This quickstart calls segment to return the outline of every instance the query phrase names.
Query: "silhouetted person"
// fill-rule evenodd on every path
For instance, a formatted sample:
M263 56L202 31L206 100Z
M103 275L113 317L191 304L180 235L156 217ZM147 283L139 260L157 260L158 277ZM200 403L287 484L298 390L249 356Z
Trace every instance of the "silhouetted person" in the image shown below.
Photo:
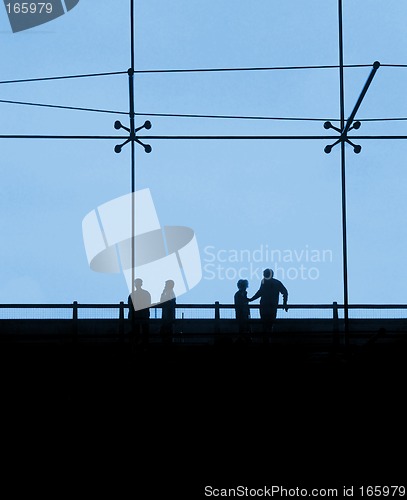
M175 285L173 280L167 280L160 298L160 300L162 311L162 318L161 333L163 342L170 343L172 338L173 330L175 319L175 315L176 297L174 291L174 285Z
M278 280L273 278L274 273L270 268L263 271L263 279L260 288L253 297L249 299L249 302L253 301L260 297L260 315L262 322L263 330L263 334L270 333L272 332L274 323L276 319L280 292L283 296L283 303L285 311L288 311L287 300L288 302L288 292L284 285ZM264 336L263 339L267 343L268 337Z
M140 334L142 341L145 345L148 341L150 311L151 303L151 297L150 293L142 288L143 283L142 279L138 278L134 280L135 290L128 296L129 313L128 317L131 321L132 331L132 340L140 339Z
M238 290L234 296L234 302L236 319L238 323L240 338L243 340L248 340L248 336L250 331L249 326L250 311L249 306L249 300L247 296L248 280L240 279L237 283Z

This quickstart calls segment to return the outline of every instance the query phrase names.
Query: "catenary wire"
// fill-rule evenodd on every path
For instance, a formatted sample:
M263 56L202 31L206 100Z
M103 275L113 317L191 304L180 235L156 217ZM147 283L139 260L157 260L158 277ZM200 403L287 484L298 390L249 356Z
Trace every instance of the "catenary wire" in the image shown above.
M336 69L340 67L337 65L306 65L304 66L287 66L265 67L245 67L223 68L212 68L160 69L136 70L135 69L134 74L174 73L192 73L215 72L235 72L258 71L300 70L323 69ZM25 83L45 81L59 80L81 78L87 78L105 76L119 75L128 74L128 71L118 71L114 72L106 72L85 74L32 78L0 81L0 84L4 84ZM371 67L371 64L352 64L348 65L344 65L344 68L356 68ZM401 65L383 64L380 66L395 67L407 67L407 65Z
M127 74L127 71L119 71L117 72L111 72L99 73L87 74L71 75L51 77L45 77L24 79L8 80L0 81L0 84L5 84L26 83L46 81L61 80L69 79L84 78L97 77L118 75Z
M139 116L170 117L181 118L193 118L216 119L226 119L259 120L303 121L327 121L328 119L324 118L277 117L261 116L229 115L216 115L194 114L161 113L154 113L136 112L134 115ZM128 112L102 109L77 107L51 104L38 103L21 101L7 100L0 99L0 103L36 107L41 107L55 109L71 110L102 113L128 115ZM337 121L337 119L329 119L331 121Z
M136 112L135 116L158 117L191 118L214 119L250 120L288 121L310 121L323 122L327 121L336 122L340 120L336 118L295 117L282 117L260 116L234 115L217 115L195 114L161 113ZM6 100L0 99L0 103L9 104L20 105L58 109L91 112L113 114L128 115L128 112L112 110L79 107L50 104L28 102L22 101ZM407 121L407 117L389 117L387 118L358 118L358 121L365 122L403 121Z
M109 110L91 108L87 108L70 106L59 105L38 103L19 101L8 100L4 100L0 99L0 103L20 105L27 106L40 107L56 109L72 110L79 111L93 112L102 113L117 114L128 115L128 112Z

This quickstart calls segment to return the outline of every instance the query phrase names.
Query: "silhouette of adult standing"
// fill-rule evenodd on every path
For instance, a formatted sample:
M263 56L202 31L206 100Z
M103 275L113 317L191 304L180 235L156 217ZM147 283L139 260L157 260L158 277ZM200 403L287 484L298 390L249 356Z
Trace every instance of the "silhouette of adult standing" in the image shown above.
M149 324L151 301L151 297L150 293L142 288L143 283L142 279L138 278L134 280L135 290L128 296L129 313L128 317L132 322L132 329L133 339L135 340L141 336L142 341L144 344L148 342Z
M247 289L249 285L248 280L240 279L237 283L238 290L234 296L234 302L236 319L238 322L240 335L247 336L249 332L249 316L250 318L249 300L247 296Z
M283 296L283 303L285 311L288 312L287 300L288 302L288 292L284 285L278 280L273 278L274 272L270 269L265 269L263 273L263 279L260 288L253 297L249 299L249 303L260 297L260 316L262 320L263 333L271 333L273 329L273 325L276 319L280 292ZM268 340L268 337L263 337L264 342Z
M173 327L175 320L175 315L176 297L174 292L174 288L175 284L173 280L167 280L160 298L160 300L162 311L162 318L161 333L163 342L170 343L173 332Z

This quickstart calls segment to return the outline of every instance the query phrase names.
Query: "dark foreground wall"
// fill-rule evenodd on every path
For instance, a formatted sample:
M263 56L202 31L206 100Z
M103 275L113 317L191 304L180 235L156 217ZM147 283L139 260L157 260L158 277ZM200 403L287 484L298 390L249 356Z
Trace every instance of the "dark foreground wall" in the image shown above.
M0 337L8 336L17 338L19 336L52 338L58 336L70 335L74 333L82 337L104 338L118 336L129 333L131 326L129 320L109 319L81 319L77 320L63 319L45 319L41 320L19 319L0 320ZM237 334L238 326L235 320L224 319L220 320L208 319L185 319L174 322L174 335L179 336L184 336L185 341L198 337L205 338L205 341L211 341L219 334ZM334 321L330 319L286 319L275 321L274 334L296 333L306 335L328 335L344 331L344 326L341 320ZM351 319L349 323L351 334L374 334L383 328L389 333L407 334L407 319ZM153 336L159 333L161 324L160 320L151 319L150 324L150 331ZM251 320L251 329L254 334L262 332L260 320Z
M337 344L332 330L282 329L280 325L270 343L264 344L261 338L249 344L237 341L234 335L207 336L218 341L211 343L175 342L169 343L132 344L127 333L117 334L118 323L110 320L81 320L75 325L68 320L35 322L35 331L25 322L1 323L0 365L2 416L2 449L7 471L3 467L3 477L14 477L13 492L48 493L59 499L63 494L71 496L148 499L183 498L204 498L204 487L232 488L240 485L256 488L275 485L290 487L338 488L340 498L344 486L399 484L405 480L405 463L400 454L406 447L405 383L407 379L406 344L403 331L389 328L377 335L382 325L376 323L347 347L341 335Z

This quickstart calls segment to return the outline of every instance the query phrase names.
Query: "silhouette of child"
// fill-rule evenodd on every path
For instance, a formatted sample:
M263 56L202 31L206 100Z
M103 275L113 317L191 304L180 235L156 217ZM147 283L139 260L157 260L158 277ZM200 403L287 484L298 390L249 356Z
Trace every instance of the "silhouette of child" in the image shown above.
M239 324L239 334L247 334L249 331L249 319L250 315L249 302L247 295L247 289L249 285L248 280L240 279L237 283L238 291L235 293L234 298L235 312L236 318Z

